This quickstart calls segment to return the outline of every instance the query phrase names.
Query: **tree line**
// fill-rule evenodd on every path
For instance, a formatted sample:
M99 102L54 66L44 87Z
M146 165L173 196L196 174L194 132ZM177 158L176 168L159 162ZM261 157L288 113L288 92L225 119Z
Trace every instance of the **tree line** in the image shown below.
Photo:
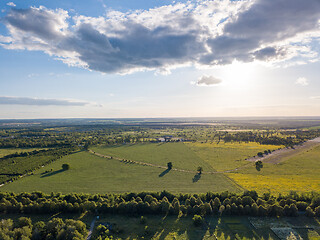
M248 191L242 194L236 194L227 192L219 193L215 193L209 192L205 194L172 194L166 191L156 193L148 193L144 192L140 193L110 194L96 194L92 195L88 194L71 194L63 195L59 193L45 194L40 192L15 194L13 193L0 193L0 213L15 213L34 214L49 213L51 214L60 212L71 213L79 213L87 211L95 213L107 213L129 215L163 214L192 216L197 215L205 216L208 215L219 215L217 216L230 215L261 216L296 216L301 213L311 217L316 216L320 216L320 194L315 192L307 193L291 193L284 196L280 195L276 197L267 193L260 196L254 191Z

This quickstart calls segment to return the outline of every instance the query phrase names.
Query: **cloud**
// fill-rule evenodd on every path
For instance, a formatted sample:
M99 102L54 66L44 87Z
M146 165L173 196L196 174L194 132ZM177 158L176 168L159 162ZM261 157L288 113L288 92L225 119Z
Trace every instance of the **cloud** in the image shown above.
M127 11L129 12L108 11L106 16L94 17L80 15L70 16L68 12L62 9L51 10L44 7L23 9L11 9L3 20L9 32L8 36L0 36L0 46L9 49L24 49L32 51L42 51L71 66L76 66L105 73L130 73L135 71L154 70L165 73L174 68L187 65L206 66L229 64L235 60L245 62L259 61L277 63L291 60L296 57L312 61L318 60L318 52L313 51L309 44L320 36L319 23L320 2L316 0L309 0L307 5L304 0L274 0L238 1L225 0L217 1L202 0L196 2L176 3L147 10Z
M309 85L309 84L308 80L304 77L301 77L297 79L295 83L295 84L303 86L305 86Z
M72 100L58 99L44 99L38 98L22 97L18 97L0 96L0 105L26 105L47 106L83 106L91 104L93 104L89 102ZM93 105L100 106L96 104L95 104Z
M208 76L204 75L202 76L194 83L198 86L212 86L220 84L223 81L220 79L216 78L213 76Z
M16 7L16 3L15 5L13 2L8 2L7 5L12 7Z

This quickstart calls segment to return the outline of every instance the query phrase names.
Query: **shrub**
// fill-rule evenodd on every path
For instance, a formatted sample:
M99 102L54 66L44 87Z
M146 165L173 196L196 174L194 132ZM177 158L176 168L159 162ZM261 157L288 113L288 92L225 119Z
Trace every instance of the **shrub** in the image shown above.
M62 164L62 169L65 170L69 170L70 169L70 165L65 163L66 164Z
M201 226L202 225L204 220L202 216L198 215L194 215L193 219L192 217L193 223L195 226Z

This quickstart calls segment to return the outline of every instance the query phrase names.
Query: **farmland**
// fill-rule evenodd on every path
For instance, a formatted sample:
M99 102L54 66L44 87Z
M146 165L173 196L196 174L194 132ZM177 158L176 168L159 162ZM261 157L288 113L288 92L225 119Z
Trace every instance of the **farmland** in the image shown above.
M275 193L286 193L290 191L320 191L320 178L319 174L320 164L319 158L320 154L320 146L318 145L306 151L300 152L286 160L277 164L271 163L265 163L261 171L257 171L253 168L242 169L234 173L229 173L228 176L229 176L245 188L255 190L259 192L264 192L269 191Z
M196 170L192 173L186 172L171 171L167 173L164 169L120 162L115 160L109 160L95 156L87 152L82 152L66 156L42 168L35 171L33 175L25 177L1 187L0 191L6 191L21 192L42 191L47 193L56 192L69 193L67 192L93 193L141 191L158 191L167 190L173 192L204 192L209 191L219 192L227 190L234 192L239 192L243 190L222 174L204 174L197 181L193 180L196 174ZM67 171L60 171L62 163L68 163L71 169ZM46 175L43 172L53 170L52 174Z
M39 190L45 192L75 192L94 193L140 191L157 191L166 190L174 192L190 192L222 191L239 192L245 190L255 190L260 193L268 192L277 193L287 193L291 191L303 192L320 190L318 173L319 165L318 157L320 153L320 146L316 145L311 148L294 152L284 161L277 164L264 162L263 168L258 172L253 163L245 159L255 156L260 152L267 150L272 151L284 146L270 145L263 145L256 143L227 143L223 142L217 143L185 142L150 143L134 143L111 145L99 145L93 146L89 149L100 156L84 151L66 156L40 169L34 171L31 176L26 176L19 180L1 187L0 191L9 191L18 192ZM60 171L62 163L68 163L72 168L68 171ZM16 161L13 165L10 158L10 163L3 168L14 167L25 161ZM38 157L32 162L37 165L44 161ZM201 165L204 174L197 175L197 169ZM166 169L168 161L174 165L172 170ZM47 177L42 174L47 171L55 173Z

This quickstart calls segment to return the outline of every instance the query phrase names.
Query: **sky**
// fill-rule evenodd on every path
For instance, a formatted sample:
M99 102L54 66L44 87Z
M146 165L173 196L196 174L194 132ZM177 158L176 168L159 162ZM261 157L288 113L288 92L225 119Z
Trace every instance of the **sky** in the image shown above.
M320 116L320 0L202 0L180 1L156 0L54 0L0 0L0 119L41 118L106 118L181 117L234 117L257 116Z

